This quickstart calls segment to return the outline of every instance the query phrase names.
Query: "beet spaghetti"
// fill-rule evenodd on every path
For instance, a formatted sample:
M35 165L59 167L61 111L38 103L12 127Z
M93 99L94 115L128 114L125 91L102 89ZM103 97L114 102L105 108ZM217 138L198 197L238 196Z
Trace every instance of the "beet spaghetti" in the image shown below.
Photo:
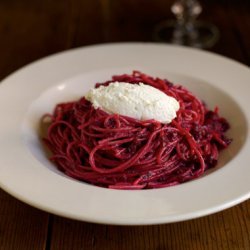
M83 97L79 100L74 102L61 103L56 106L53 114L44 115L50 119L46 137L42 139L53 155L50 158L60 170L69 176L82 181L99 186L117 189L144 189L166 187L185 182L199 177L208 169L213 167L217 164L219 152L230 144L231 140L226 137L225 132L230 128L227 120L219 115L217 106L213 111L208 109L205 104L184 87L172 83L165 79L155 78L135 70L131 75L127 74L113 76L111 80L103 83L97 83L96 88L102 85L106 86L115 81L135 84L142 83L150 85L175 98L179 103L180 107L177 113L177 117L169 124L164 124L154 120L143 121L117 114L109 114L100 109L95 109L90 102Z

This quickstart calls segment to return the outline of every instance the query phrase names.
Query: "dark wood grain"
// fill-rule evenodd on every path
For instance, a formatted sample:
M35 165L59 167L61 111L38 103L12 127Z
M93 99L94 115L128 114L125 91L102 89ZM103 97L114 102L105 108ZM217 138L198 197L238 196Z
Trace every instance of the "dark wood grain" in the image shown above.
M230 10L227 3L215 4L210 3L210 4L206 6L208 8L204 9L204 14L203 19L206 20L211 23L215 24L218 28L220 32L220 36L219 40L215 46L211 49L210 50L212 51L231 58L241 62L243 63L247 63L242 49L239 45L239 41L237 36L235 35L234 26L231 19L229 18L228 18Z
M238 46L242 49L244 61L249 67L250 63L250 17L249 13L250 9L250 1L245 0L243 1L238 1L236 6L229 3L228 4L228 15L230 18L233 31L238 40Z
M63 50L86 45L107 42L134 41L153 41L152 33L157 23L168 18L173 18L169 8L173 1L163 0L135 0L57 0L53 1L47 0L42 1L34 0L2 0L0 4L0 80L15 70L37 59ZM201 218L184 222L163 225L147 226L118 226L100 225L76 221L52 215L33 208L17 200L0 189L0 250L19 249L109 249L147 249L151 250L172 249L219 249L250 249L250 200L219 213ZM205 8L200 18L215 24L220 29L221 35L219 42L210 50L236 60L250 66L250 2L246 0L200 0Z
M48 214L40 211L25 204L15 199L0 189L0 249L3 250L29 249L31 250L35 249L39 250L45 249L46 244L47 240L48 224Z

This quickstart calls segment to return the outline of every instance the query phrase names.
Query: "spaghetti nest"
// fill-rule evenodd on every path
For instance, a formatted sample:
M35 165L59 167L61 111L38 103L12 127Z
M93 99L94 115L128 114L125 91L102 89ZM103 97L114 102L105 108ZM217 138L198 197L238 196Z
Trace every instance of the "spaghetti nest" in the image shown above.
M119 189L144 189L165 187L175 185L201 176L208 169L217 165L219 151L229 145L230 141L224 134L229 128L228 122L218 114L218 107L213 111L207 109L206 105L181 85L175 85L164 79L154 78L135 70L131 75L126 74L115 76L108 82L95 84L97 88L101 85L107 85L112 81L127 82L133 84L141 82L152 86L175 98L180 103L180 108L175 119L170 124L163 124L154 120L141 121L117 114L109 114L99 109L95 109L90 102L83 97L75 102L61 103L56 106L52 115L44 115L50 118L50 122L46 136L43 140L52 153L51 159L59 169L69 176L98 186Z

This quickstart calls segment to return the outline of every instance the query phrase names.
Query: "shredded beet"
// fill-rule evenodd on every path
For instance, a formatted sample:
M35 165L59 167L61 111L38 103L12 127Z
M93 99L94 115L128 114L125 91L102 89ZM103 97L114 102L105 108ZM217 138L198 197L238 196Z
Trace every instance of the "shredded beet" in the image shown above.
M51 119L48 129L47 136L43 140L52 153L51 160L67 175L94 185L117 189L145 189L167 187L188 181L199 177L208 169L215 166L218 160L219 151L227 147L232 141L225 136L225 132L230 128L227 120L219 116L217 107L212 111L207 109L206 105L181 85L175 85L166 80L151 77L135 70L131 75L126 74L112 77L110 81L96 84L96 87L107 85L111 82L116 81L134 84L141 82L152 86L175 98L180 103L180 108L175 119L170 124L164 124L154 120L141 121L117 114L108 114L100 109L94 109L91 103L83 97L75 102L63 103L56 105L53 115L45 115Z

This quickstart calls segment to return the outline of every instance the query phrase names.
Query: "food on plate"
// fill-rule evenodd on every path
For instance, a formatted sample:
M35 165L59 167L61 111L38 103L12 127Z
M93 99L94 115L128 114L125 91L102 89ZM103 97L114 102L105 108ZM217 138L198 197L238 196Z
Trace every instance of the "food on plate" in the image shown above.
M86 95L75 101L57 104L52 114L47 114L43 117L49 118L47 133L43 140L51 153L50 160L62 171L69 176L82 181L102 187L117 189L145 189L166 187L176 185L202 176L206 170L216 166L220 151L228 146L231 141L224 133L230 128L228 121L219 115L218 106L211 110L205 104L183 86L169 82L168 80L150 76L135 70L132 74L114 75L112 79L103 83L98 83ZM43 124L46 119L42 119Z

